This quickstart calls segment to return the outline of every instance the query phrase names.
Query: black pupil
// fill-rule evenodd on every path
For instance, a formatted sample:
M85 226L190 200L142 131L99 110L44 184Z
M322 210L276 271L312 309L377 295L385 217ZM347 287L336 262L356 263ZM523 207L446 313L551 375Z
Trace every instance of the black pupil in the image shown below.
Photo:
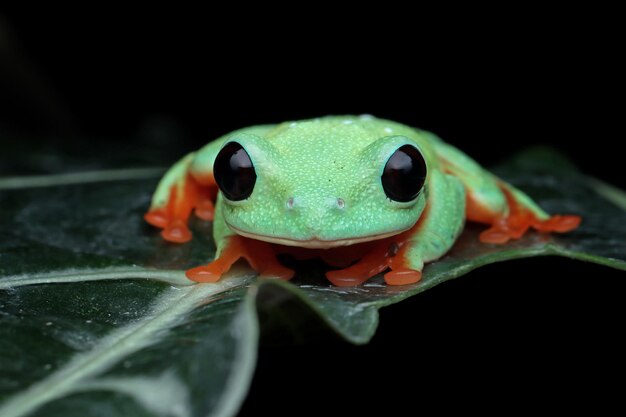
M384 191L388 197L392 200L400 202L409 202L417 198L424 184L426 177L426 164L422 155L418 149L410 145L404 145L395 151L389 159L386 164L381 178Z
M256 180L256 174L251 160L248 154L240 144L236 142L230 142L224 146L217 156L215 160L213 169L216 182L224 196L231 201L239 201L248 198L252 193Z

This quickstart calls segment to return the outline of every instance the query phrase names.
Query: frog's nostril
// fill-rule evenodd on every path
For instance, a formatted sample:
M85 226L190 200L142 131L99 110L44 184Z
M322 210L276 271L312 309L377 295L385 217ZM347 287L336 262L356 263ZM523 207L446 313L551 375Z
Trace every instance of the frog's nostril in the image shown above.
M285 202L285 206L287 210L295 210L293 209L304 210L303 215L305 212L307 217L321 217L330 209L344 209L346 205L344 198L328 197L305 198L299 197L288 197Z

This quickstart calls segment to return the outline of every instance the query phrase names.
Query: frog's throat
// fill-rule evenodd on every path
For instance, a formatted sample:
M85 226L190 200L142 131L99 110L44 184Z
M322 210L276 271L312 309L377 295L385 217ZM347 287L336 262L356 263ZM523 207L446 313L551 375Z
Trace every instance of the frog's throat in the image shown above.
M267 242L281 245L305 248L310 249L327 249L344 246L352 245L365 242L384 239L401 233L406 230L401 230L367 236L342 239L329 240L325 240L314 237L315 238L301 240L282 237L270 236L257 234L241 230L229 224L228 225L231 229L239 235L248 238Z

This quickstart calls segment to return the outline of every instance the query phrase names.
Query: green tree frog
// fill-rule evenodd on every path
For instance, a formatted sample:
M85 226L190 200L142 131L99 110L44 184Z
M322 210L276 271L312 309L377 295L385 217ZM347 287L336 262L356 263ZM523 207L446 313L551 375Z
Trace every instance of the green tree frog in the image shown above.
M298 259L320 258L333 269L326 273L328 280L338 286L355 286L382 272L388 285L404 285L419 281L425 263L438 259L450 249L463 229L465 220L487 224L479 239L486 244L502 244L521 237L531 228L541 232L568 232L580 224L579 216L549 215L524 193L494 176L459 150L430 133L391 121L364 116L336 116L250 127L235 131L182 158L162 178L153 196L151 206L145 217L148 223L163 229L160 235L169 242L186 243L193 237L186 224L192 212L199 218L213 221L213 233L217 248L216 258L211 263L188 270L186 276L196 282L216 282L242 257L261 275L290 279L295 272L280 263L276 255L288 254Z

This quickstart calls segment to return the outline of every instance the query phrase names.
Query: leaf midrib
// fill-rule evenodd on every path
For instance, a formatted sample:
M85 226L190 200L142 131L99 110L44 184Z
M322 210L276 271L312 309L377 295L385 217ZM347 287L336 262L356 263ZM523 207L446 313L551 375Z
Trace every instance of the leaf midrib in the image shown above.
M23 286L32 285L60 283L74 283L91 281L112 280L139 279L146 279L165 282L177 286L188 286L194 284L185 277L184 271L180 270L161 270L138 267L115 267L113 268L64 270L54 271L48 273L16 275L3 277L0 277L0 290L4 290Z
M21 417L33 411L42 405L72 392L75 384L91 377L117 363L122 358L143 348L147 345L153 343L158 332L170 327L204 301L224 292L247 284L251 280L251 275L239 275L215 284L200 284L182 288L172 287L153 304L152 312L143 318L114 331L105 337L90 351L76 356L51 375L11 398L0 407L0 415L4 417Z
M98 182L113 181L136 180L157 178L165 172L165 168L153 167L147 168L133 168L77 172L56 174L24 176L0 177L0 190L9 190L31 188L68 185Z

